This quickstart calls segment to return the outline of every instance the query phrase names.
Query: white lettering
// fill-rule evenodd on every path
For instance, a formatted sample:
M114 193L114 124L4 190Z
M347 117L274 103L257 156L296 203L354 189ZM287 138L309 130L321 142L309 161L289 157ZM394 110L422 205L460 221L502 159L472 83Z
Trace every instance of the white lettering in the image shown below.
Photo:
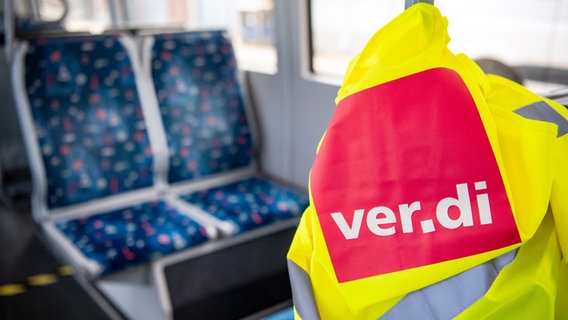
M476 197L478 206L480 222L483 225L492 224L492 220L491 211L489 203L489 199L488 194L484 193L485 194L477 194ZM474 185L476 191L487 189L485 180L480 182L476 182Z
M456 184L456 197L447 197L440 200L436 206L436 213L437 223L447 229L456 229L460 227L468 227L474 225L472 208L469 191L467 182L460 184ZM386 206L375 206L366 213L366 223L369 231L379 236L390 236L396 233L397 214L390 208ZM354 212L351 224L347 222L342 212L336 212L330 214L335 223L343 235L347 240L359 238L363 217L365 214L365 209L357 209ZM398 205L398 213L403 233L414 233L413 219L416 213L422 209L420 201L415 201L410 204L402 204ZM475 196L477 203L480 225L492 224L492 219L488 193L477 193ZM431 219L420 220L420 226L424 234L436 231L435 220ZM487 190L487 186L486 181L474 182L474 189L477 191Z
M421 221L421 226L424 234L428 233L436 231L435 230L434 224L432 220L433 219L426 219L428 220Z
M390 208L381 206L370 209L367 215L367 225L370 231L380 236L387 236L395 234L395 227L391 226L387 228L381 228L380 225L396 223L396 217L394 212ZM379 219L379 214L385 215Z
M403 204L399 205L399 209L401 218L402 229L403 233L413 233L412 214L415 212L421 209L421 207L420 202L413 202L413 203L409 205L407 204Z
M355 210L351 228L347 223L344 216L341 212L332 213L331 216L347 240L354 239L358 238L360 229L362 222L362 218L364 213L364 209Z
M473 218L470 199L467 184L456 184L457 194L457 198L448 197L441 200L438 204L436 210L436 215L440 224L446 228L451 229L455 229L461 226L473 226ZM460 213L456 219L452 219L449 214L450 208L454 207L458 208Z

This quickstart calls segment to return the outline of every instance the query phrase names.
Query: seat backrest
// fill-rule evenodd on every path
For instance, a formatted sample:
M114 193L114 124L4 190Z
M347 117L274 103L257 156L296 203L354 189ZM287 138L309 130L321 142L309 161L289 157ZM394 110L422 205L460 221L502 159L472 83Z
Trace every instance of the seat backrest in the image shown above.
M169 168L168 179L170 183L192 180L249 166L253 163L252 158L252 142L250 125L245 110L234 53L230 42L223 32L206 32L202 31L159 35L154 36L149 65L169 147Z
M81 203L115 194L151 186L154 178L154 160L133 70L133 59L119 37L111 36L92 36L30 40L24 50L21 64L24 69L22 83L33 125L31 139L37 147L44 177L43 194L48 208L53 209Z

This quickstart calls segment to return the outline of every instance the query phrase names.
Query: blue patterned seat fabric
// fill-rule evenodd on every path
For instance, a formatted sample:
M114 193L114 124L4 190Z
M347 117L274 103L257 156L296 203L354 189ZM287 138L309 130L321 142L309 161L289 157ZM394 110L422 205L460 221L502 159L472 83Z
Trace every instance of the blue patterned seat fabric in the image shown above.
M25 60L25 82L47 180L46 201L50 209L78 204L124 192L152 186L154 177L152 152L137 89L131 61L125 48L115 36L31 40ZM110 212L103 212L86 218L60 222L56 225L85 255L101 264L105 275L131 265L148 261L165 254L191 247L207 240L207 232L194 221L160 201L138 205Z
M185 181L248 166L253 162L251 134L237 75L237 67L231 44L222 31L212 32L207 31L170 34L156 36L152 52L152 74L170 150L169 182ZM241 232L276 221L299 216L308 204L307 198L286 187L261 178L253 178L180 197L222 220L235 222Z
M25 87L27 91L47 180L47 204L49 208L62 207L104 197L125 191L151 186L153 182L153 158L145 126L130 59L128 54L116 37L93 37L44 39L30 41L25 59Z
M161 201L154 201L112 211L107 213L89 216L84 218L58 222L57 227L88 257L100 263L103 267L103 274L108 274L125 267L153 260L167 254L179 251L199 244L208 240L207 230L193 220Z
M251 230L278 221L300 216L308 205L307 197L299 194L281 185L266 179L257 177L253 177L244 180L213 188L184 195L180 197L221 220L235 223L238 227L240 232Z
M238 81L236 64L231 45L222 32L188 32L190 33L168 34L155 36L155 41L152 50L152 76L167 137L170 156L169 182L185 181L251 165L252 151L251 136Z

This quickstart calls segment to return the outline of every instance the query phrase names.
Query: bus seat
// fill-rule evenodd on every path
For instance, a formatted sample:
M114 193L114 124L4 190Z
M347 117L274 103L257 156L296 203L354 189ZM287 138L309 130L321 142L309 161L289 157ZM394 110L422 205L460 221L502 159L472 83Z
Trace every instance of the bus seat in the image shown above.
M308 203L308 197L282 183L276 182L258 173L255 160L254 129L252 115L242 93L236 62L230 41L223 31L197 31L156 35L147 38L144 53L145 70L151 75L169 147L169 164L168 181L181 199L202 211L209 213L226 228L220 228L226 234L236 234L275 222L300 216ZM206 187L196 187L195 182L217 179Z
M153 158L148 134L144 124L144 117L140 101L137 94L135 81L128 53L115 38L70 38L66 39L49 39L30 41L25 58L25 84L35 127L47 184L46 196L47 204L50 209L63 207L153 185Z
M30 155L34 185L32 207L37 221L48 226L52 233L63 233L89 261L99 264L92 272L106 274L205 242L216 234L214 230L164 202L154 186L161 169L157 168L151 133L145 122L147 109L139 95L139 81L135 76L138 60L132 57L126 45L130 39L116 36L91 36L35 39L22 43L18 50L19 63L14 71L15 82L21 87L18 102L27 148Z
M182 199L223 221L229 221L238 227L239 232L243 232L276 222L298 217L308 204L306 198L283 185L267 179L256 176L252 176L238 181L207 189L180 195Z
M111 273L117 270L121 270L131 265L147 262L166 255L206 242L209 235L205 228L189 217L163 201L142 202L125 208L121 208L108 212L96 214L81 218L57 222L56 226L88 257L98 262L103 268L103 274Z
M209 301L216 309L244 316L290 298L290 290L284 257L299 217L308 203L308 197L277 181L264 176L256 169L252 127L237 78L237 68L229 41L222 32L190 32L139 37L108 35L35 39L20 42L16 50L13 80L19 90L16 97L33 179L32 210L35 218L58 249L76 268L78 272L86 274L96 288L131 318L167 318L171 315L194 314L190 307ZM230 260L234 267L224 272L227 280L206 294L192 295L193 286L178 280L187 277L188 270L199 270L203 261L206 270L212 269L211 264L223 266ZM241 236L216 240L219 230L225 235L245 234ZM236 304L243 297L248 297L256 303ZM195 275L206 279L216 279L219 274ZM254 264L260 256L263 264Z

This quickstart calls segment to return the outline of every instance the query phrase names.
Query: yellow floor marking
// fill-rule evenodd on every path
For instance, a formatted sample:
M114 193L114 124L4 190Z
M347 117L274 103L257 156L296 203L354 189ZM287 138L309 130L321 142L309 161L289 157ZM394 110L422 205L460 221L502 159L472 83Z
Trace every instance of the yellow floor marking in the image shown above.
M7 284L0 286L0 296L11 296L19 294L25 292L25 286L21 284Z
M23 293L27 291L30 287L34 287L45 286L58 282L60 277L68 277L73 275L73 267L66 265L62 266L59 266L56 274L46 273L34 275L29 277L24 281L20 283L9 283L0 285L0 296L11 296Z
M58 269L59 276L69 276L73 275L73 268L70 266L60 266Z
M57 276L53 274L38 274L27 278L27 281L30 286L45 286L57 282L58 280Z

